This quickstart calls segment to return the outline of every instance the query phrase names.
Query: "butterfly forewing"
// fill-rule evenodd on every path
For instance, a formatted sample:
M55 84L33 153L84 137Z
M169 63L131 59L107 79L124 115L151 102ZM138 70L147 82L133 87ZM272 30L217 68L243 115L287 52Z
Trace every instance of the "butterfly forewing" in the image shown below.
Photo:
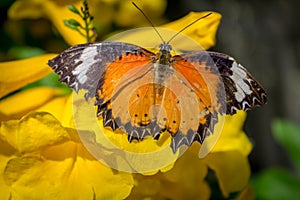
M71 88L73 88L77 93L79 89L83 89L87 92L85 96L87 98L93 98L95 94L99 80L106 71L108 65L116 60L126 52L139 52L140 47L130 44L118 42L102 42L104 43L99 43L83 44L71 47L56 57L51 60L49 60L48 64L60 77L60 81L65 83Z
M237 110L249 110L257 106L260 106L265 104L267 100L267 96L266 93L258 81L256 81L252 75L240 64L233 58L227 55L219 53L213 52L208 52L211 57L215 63L215 64L219 71L226 90L226 114L235 114Z
M266 103L266 93L262 87L244 67L231 57L227 55L219 53L213 52L194 52L192 53L188 53L181 56L191 64L195 66L206 79L206 83L209 85L210 83L215 84L210 92L211 97L215 98L217 102L218 107L217 111L221 114L235 114L237 110L247 110L251 109L256 106L260 106ZM210 61L209 60L207 56L208 54Z

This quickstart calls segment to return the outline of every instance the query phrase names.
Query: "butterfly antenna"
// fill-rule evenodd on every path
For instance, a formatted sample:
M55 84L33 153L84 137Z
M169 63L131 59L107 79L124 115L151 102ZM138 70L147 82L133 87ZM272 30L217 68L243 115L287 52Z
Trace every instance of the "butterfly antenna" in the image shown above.
M162 41L163 43L164 41L162 37L151 21L149 17L144 13L142 9L137 6L133 1L132 3L143 15L149 23L153 28L158 35Z
M200 20L207 17L213 13L209 13L207 14L206 15L199 18L194 21L188 25L181 29L181 30L171 37L167 43L168 45L171 41L172 40L182 32L186 29L194 24Z

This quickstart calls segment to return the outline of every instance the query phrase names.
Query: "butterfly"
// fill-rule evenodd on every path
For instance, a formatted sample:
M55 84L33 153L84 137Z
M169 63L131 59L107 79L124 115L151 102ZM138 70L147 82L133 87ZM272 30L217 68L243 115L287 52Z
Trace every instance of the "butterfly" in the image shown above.
M71 47L49 61L48 65L60 76L59 80L77 92L82 89L86 91L85 99L95 98L95 106L97 106L97 116L103 119L103 127L109 127L113 130L119 129L128 134L128 141L141 140L149 136L158 140L162 132L168 132L172 137L170 145L174 153L183 145L189 146L196 141L203 143L204 139L214 131L214 127L218 120L218 115L234 114L239 110L248 110L266 103L267 99L266 92L247 70L232 57L221 53L205 51L188 52L178 55L172 55L172 46L167 42L162 42L157 53L133 44L121 42L103 42L83 44Z

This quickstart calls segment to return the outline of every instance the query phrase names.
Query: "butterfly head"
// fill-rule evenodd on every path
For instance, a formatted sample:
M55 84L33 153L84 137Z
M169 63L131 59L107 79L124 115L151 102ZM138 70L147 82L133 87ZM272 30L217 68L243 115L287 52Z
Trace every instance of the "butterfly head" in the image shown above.
M169 43L163 42L164 43L160 44L159 49L161 51L171 52L172 48L171 45L167 44Z
M159 52L157 56L158 56L159 64L168 65L170 62L171 55L170 52L172 51L172 47L168 43L164 42L159 46Z

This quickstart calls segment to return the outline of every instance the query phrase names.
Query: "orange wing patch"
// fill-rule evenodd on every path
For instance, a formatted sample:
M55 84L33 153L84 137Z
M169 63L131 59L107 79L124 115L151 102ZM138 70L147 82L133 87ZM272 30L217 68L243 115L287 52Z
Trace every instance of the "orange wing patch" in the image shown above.
M129 107L130 115L133 120L134 126L140 126L151 129L151 121L154 121L159 127L159 132L153 133L154 137L162 132L167 131L172 134L170 135L175 135L179 127L181 119L180 113L180 108L178 104L178 100L175 94L169 89L161 85L153 84L146 84L148 85L141 86L132 96L129 103Z
M202 60L202 62L190 60L180 56L174 56L174 61L173 68L181 74L188 82L191 88L191 92L195 93L197 95L198 107L199 111L198 116L198 125L196 129L192 129L190 132L180 131L177 140L182 139L182 137L187 137L188 145L191 145L192 142L197 140L202 143L207 135L213 132L214 126L218 120L217 115L217 111L219 110L220 106L218 97L220 96L218 93L220 85L220 77L218 73L212 73L213 67L209 67L209 61Z
M106 71L100 79L98 83L97 89L97 93L95 105L98 105L97 117L98 116L102 115L103 119L104 126L110 126L114 130L119 127L119 123L116 122L115 117L119 115L113 114L114 109L112 109L113 103L118 96L127 95L129 94L123 91L123 87L125 87L132 82L137 78L135 72L139 71L139 69L142 73L146 69L145 65L151 65L152 63L151 57L155 55L142 49L134 52L125 52L115 60L115 61L108 65ZM125 101L117 101L118 109L126 110Z
M120 56L113 62L108 66L104 74L100 79L100 80L98 84L98 92L99 98L104 100L102 101L106 102L109 101L112 97L113 92L118 85L120 80L125 77L128 72L135 69L136 68L142 68L147 64L151 63L151 57L148 55L146 55L146 52L141 50L136 53L126 52L125 52Z

